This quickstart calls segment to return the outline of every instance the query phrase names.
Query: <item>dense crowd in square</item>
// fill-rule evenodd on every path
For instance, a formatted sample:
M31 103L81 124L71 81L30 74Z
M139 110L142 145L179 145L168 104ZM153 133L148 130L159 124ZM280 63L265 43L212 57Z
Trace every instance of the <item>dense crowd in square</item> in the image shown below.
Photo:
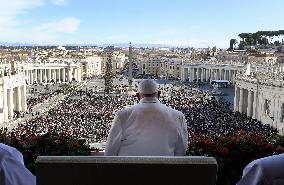
M39 115L20 124L14 131L19 135L24 135L28 133L33 133L37 135L41 135L49 132L64 133L71 134L76 137L86 139L89 143L106 141L112 121L116 111L128 106L134 105L138 101L134 95L111 95L99 94L91 89L83 89L76 91L73 88L73 92L62 101L59 105L49 110L47 114ZM233 112L230 107L230 103L223 100L218 100L208 94L208 92L195 88L197 85L176 85L170 86L166 86L161 89L162 93L159 101L184 113L188 124L189 137L196 134L207 136L217 136L234 134L242 130L247 134L256 133L266 137L278 132L269 125L263 125L258 121L237 112ZM70 89L65 89L65 93L70 92Z

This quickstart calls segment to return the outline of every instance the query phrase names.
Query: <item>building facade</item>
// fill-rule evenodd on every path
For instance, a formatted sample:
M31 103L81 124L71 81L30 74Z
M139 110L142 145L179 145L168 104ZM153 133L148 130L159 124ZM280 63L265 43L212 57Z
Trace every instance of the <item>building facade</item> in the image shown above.
M284 77L283 73L276 74L269 72L265 72L261 73L256 73L251 76L241 75L241 74L236 77L235 86L234 111L237 111L260 121L264 124L269 124L278 129L280 134L284 134Z
M21 112L25 112L27 109L27 103L26 99L27 95L26 90L26 84L25 77L21 74L16 74L14 75L4 76L0 78L0 123L6 122L13 117L15 111Z
M180 77L182 81L191 81L189 82L197 81L201 81L201 82L213 80L227 80L233 82L237 73L244 67L240 65L223 65L215 64L217 65L211 64L185 64L181 66L180 73Z

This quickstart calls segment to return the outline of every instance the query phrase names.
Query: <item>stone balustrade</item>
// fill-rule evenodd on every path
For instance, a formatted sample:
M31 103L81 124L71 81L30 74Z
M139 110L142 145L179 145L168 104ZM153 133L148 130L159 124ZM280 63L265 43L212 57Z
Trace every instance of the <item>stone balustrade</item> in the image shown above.
M62 156L39 156L36 161L36 175L37 185L86 185L101 184L105 185L114 184L177 184L204 185L215 185L217 176L217 163L215 158L209 157L186 156L180 157L148 157L144 156L136 157L122 157L100 156L70 156L66 157Z

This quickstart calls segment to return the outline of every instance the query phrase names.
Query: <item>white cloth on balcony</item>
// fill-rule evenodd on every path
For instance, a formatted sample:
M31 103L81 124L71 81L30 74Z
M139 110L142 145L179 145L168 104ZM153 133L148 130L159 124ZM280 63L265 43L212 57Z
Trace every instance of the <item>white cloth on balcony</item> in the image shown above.
M238 185L284 185L284 154L279 154L281 155L275 155L255 160L248 164L243 171L243 175L241 179L237 184Z
M184 115L180 112L164 105L160 103L158 98L148 97L140 100L140 102L135 105L117 112L112 125L107 141L105 151L105 155L110 156L167 156L184 155L188 145L188 134L186 121Z
M34 175L25 167L23 157L21 153L16 149L14 148L0 143L0 170L1 168L0 177L0 184L3 185L35 185L36 183L36 179Z

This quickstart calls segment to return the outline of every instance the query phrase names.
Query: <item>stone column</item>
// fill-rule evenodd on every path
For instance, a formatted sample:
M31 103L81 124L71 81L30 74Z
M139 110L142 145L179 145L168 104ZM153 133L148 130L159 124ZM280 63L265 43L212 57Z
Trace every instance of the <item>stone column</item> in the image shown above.
M184 81L184 72L185 68L180 68L180 77L181 81Z
M54 76L54 81L57 82L58 78L58 69L54 69L54 73L55 77Z
M16 110L18 111L22 111L22 109L21 102L22 104L21 95L22 97L21 88L20 87L16 87L16 98L17 96L16 103Z
M77 69L77 81L80 82L81 82L81 68L79 66Z
M57 73L56 75L57 69L53 69L53 79L55 83L57 79Z
M47 69L44 69L44 80L46 84L47 82Z
M50 76L50 81L53 80L55 81L54 74L55 76L54 69L50 69L51 76L50 74L51 78Z
M231 76L230 78L231 72L230 68L228 71L228 80L231 81Z
M49 82L50 84L51 78L51 69L47 69L47 78L49 79L47 79Z
M27 75L27 83L30 84L30 70L28 70Z
M238 95L239 91L238 93L239 88L236 86L235 85L235 89L234 102L234 111L238 111L239 109L239 99Z
M25 77L29 78L28 77L28 72L29 71L25 70Z
M200 70L202 69L198 68L197 69L197 81L201 80L200 79Z
M26 85L22 85L21 88L21 104L22 108L21 106L23 112L27 111L27 100L26 89Z
M72 80L72 69L73 68L69 67L67 69L67 78L68 82L71 82Z
M59 69L57 70L58 74L57 78L59 82L63 81L61 79L61 69Z
M76 79L74 80L77 81L77 78L78 74L77 76L78 70L78 68L73 68L74 74L71 76Z
M244 89L240 88L239 102L239 112L242 113L243 113L243 90Z
M230 70L228 70L227 73L227 80L230 81Z
M191 68L190 71L190 81L193 82L194 78L194 68Z
M38 83L38 75L37 74L38 70L36 69L34 69L35 73L34 71L34 75L36 83Z
M27 83L30 84L30 73L29 72L31 71L27 70L27 77L26 75L27 79Z
M33 70L29 71L31 72L31 84L33 84L33 79L34 81L33 74Z
M14 109L13 94L13 89L8 89L7 92L7 96L8 100L7 105L8 103L8 115L11 119L12 118L14 113L13 114Z
M39 69L39 80L41 84L42 82L42 77L43 73L42 75L42 69Z
M217 76L216 80L219 80L220 78L220 70L218 69L216 69L216 76Z
M252 102L252 91L250 90L248 90L248 101L247 112L247 116L250 117L252 116L252 105L253 107Z
M65 68L62 68L61 78L62 82L65 82L66 80L66 75Z
M257 119L257 91L254 91L253 107L253 114L252 118L255 119Z
M206 69L206 81L210 81L210 69Z
M201 68L201 82L205 81L204 80L204 70L205 69Z
M3 108L4 120L5 122L8 121L9 112L8 107L8 94L7 96L8 92L7 94L8 89L5 89L3 85Z
M232 81L230 79L230 70L228 70L227 73L227 77L228 81Z

